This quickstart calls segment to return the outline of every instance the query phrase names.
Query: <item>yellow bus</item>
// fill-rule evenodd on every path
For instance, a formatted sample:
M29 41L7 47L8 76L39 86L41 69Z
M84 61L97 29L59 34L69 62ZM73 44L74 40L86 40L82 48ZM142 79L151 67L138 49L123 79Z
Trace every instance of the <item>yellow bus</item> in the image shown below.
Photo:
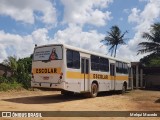
M32 64L32 72L31 87L36 88L48 88L58 90L60 90L62 94L67 95L71 93L86 93L91 97L96 97L99 92L106 91L120 90L123 93L129 88L131 87L131 82L129 79L129 70L131 66L131 63L126 61L117 59L101 54L89 51L75 47L64 44L49 44L51 45L36 46L34 49L33 59Z

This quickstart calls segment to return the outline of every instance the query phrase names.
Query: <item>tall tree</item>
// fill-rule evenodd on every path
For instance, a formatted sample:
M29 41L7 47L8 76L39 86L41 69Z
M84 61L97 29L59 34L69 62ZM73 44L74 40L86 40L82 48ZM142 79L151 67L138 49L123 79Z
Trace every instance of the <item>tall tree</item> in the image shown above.
M142 42L137 45L142 48L140 49L139 49L137 54L150 53L160 55L160 23L155 23L155 24L151 26L150 32L145 32L142 34L142 38L146 39L148 42Z
M16 60L18 59L14 56L9 56L8 58L3 61L3 64L10 67L14 73L14 76L13 77L15 78L16 82L21 83L22 83L22 84L25 88L29 88L30 86L30 82L31 78L29 74L31 74L31 70L32 58L31 58L32 56L24 58L23 58Z
M18 68L17 60L16 56L10 56L2 62L3 64L11 68L11 69L15 74L17 71L17 66Z
M112 26L110 29L110 31L107 31L107 34L105 38L103 38L105 39L100 41L104 44L102 45L110 46L109 50L107 51L110 52L111 52L111 57L114 53L114 57L116 57L116 53L118 45L123 44L125 44L124 40L125 42L126 38L124 38L124 36L127 32L126 30L122 35L122 33L118 26L114 25L116 26Z
M144 57L140 59L140 61L144 66L151 67L160 67L160 53L159 55L154 53L153 53L151 54L150 54L146 56L144 56Z

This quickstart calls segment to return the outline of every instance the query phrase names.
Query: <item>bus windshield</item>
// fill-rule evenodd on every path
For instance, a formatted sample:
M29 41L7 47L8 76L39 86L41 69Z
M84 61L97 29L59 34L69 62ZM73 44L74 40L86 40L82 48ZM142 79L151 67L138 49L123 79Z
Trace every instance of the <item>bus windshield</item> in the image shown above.
M39 47L35 49L33 59L35 61L45 61L58 60L62 60L62 46L61 45L57 45L55 46L51 46Z

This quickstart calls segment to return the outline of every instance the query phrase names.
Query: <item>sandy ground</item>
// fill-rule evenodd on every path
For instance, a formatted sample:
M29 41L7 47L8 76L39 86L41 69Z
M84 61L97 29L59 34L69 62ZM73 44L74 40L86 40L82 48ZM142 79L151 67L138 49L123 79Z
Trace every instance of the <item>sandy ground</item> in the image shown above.
M21 91L0 92L0 111L160 111L160 91L156 91L136 90L130 91L123 95L115 93L108 92L99 94L99 96L95 98L87 98L82 95L66 96L61 95L60 92L48 91L38 91L40 90L33 91L28 91L25 90ZM51 120L55 119L62 120L62 119L69 120L73 120L77 119L82 120L88 119L89 120L95 119L93 120L104 120L108 119L111 120L115 120L119 119L123 120L135 120L138 118L136 117L125 118L127 117L122 118L114 117L110 118L106 117L105 118L99 117L88 117L90 118L82 117L76 117L78 118L72 117L73 118L63 117L51 118L47 117L49 118L33 118L33 120L46 120L44 119ZM152 120L150 119L160 120L160 118L153 118L147 117L149 118L139 118L137 119L144 120ZM15 120L19 120L23 118L0 118L0 120L10 120L14 119ZM29 120L32 118L26 118L25 119Z

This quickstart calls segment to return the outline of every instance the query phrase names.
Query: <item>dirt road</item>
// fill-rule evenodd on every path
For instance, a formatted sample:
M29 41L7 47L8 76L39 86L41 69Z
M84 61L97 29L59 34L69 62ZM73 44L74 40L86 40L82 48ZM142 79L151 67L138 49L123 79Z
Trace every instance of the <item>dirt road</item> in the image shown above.
M160 111L160 91L154 91L136 90L130 91L128 92L124 95L113 93L112 95L109 91L109 93L101 93L98 97L94 98L87 98L81 95L76 95L67 97L60 94L60 92L46 91L27 91L23 90L23 91L0 92L0 111L141 111L148 111ZM102 119L108 119L106 118L94 118L95 120ZM38 118L38 120L45 120L45 118ZM5 118L2 119L5 120L11 120L7 118ZM136 118L129 118L130 120L134 119L138 119ZM67 119L76 119L74 118L64 118ZM77 118L83 120L84 118ZM63 118L56 118L59 119L65 119ZM94 119L92 118L86 118L88 119ZM159 118L153 118L156 120ZM52 118L46 118L49 119L54 119ZM114 119L119 119L117 118L111 118ZM151 118L144 118L150 120L149 119ZM122 120L126 118L121 118Z

